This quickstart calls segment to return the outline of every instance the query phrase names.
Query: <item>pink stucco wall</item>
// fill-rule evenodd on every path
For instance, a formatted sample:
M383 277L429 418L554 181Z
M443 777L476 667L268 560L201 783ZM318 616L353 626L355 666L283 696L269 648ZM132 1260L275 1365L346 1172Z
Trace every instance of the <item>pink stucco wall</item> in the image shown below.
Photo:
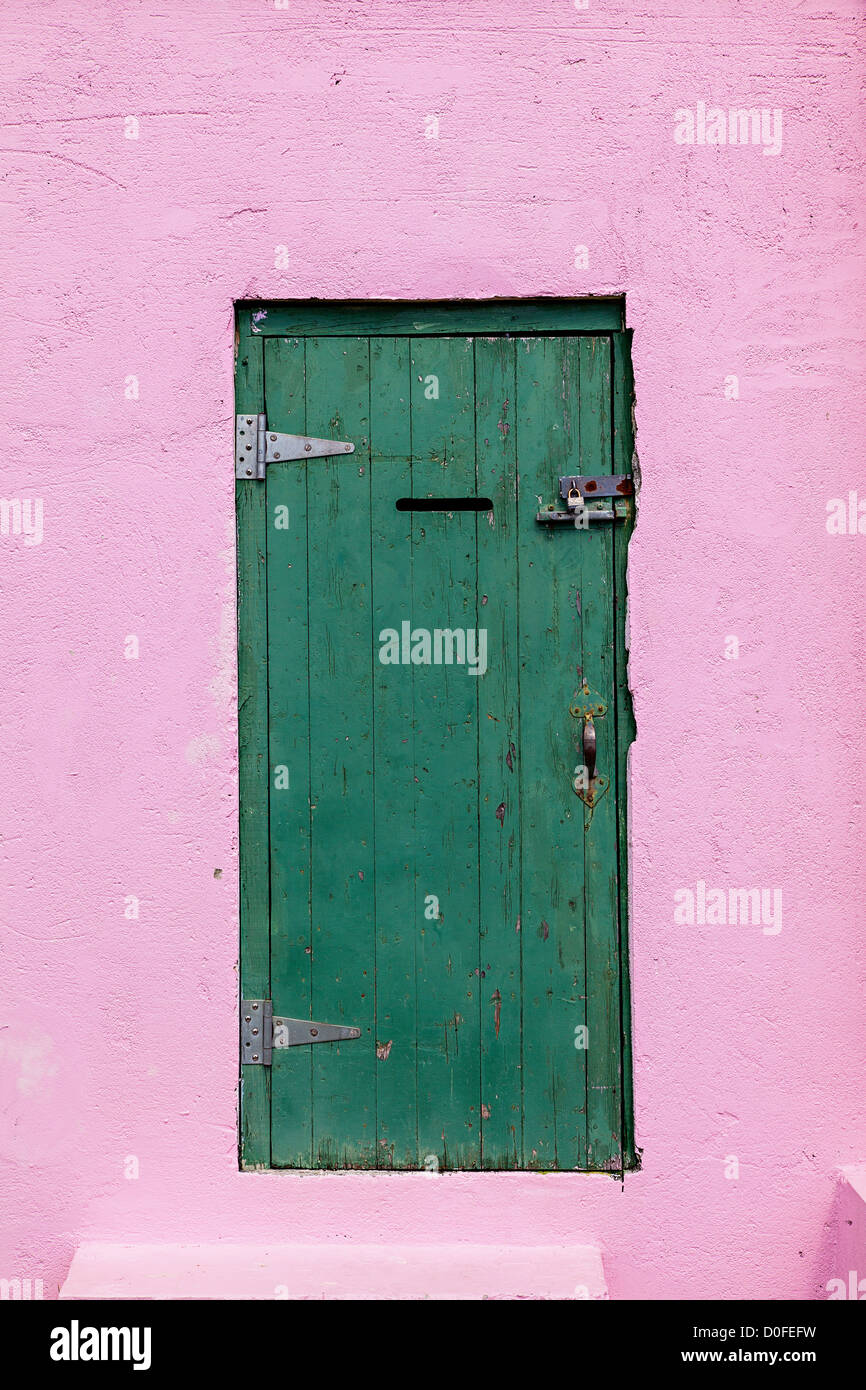
M42 1277L53 1293L82 1240L601 1244L612 1297L823 1297L836 1260L833 1218L837 1168L866 1154L862 767L866 536L829 534L826 504L865 487L862 323L862 4L851 0L637 3L633 0L342 0L175 0L159 9L131 0L8 1L3 10L4 284L2 497L43 500L43 536L0 535L2 630L0 913L0 1184L4 1216L0 1276ZM639 733L632 755L632 936L637 1125L644 1169L624 1183L577 1175L239 1175L236 1156L237 833L232 308L235 298L574 296L625 291L633 334L642 494L630 565L631 672ZM675 923L675 893L698 884L782 890L782 930ZM782 112L782 149L675 142L675 111L702 103Z

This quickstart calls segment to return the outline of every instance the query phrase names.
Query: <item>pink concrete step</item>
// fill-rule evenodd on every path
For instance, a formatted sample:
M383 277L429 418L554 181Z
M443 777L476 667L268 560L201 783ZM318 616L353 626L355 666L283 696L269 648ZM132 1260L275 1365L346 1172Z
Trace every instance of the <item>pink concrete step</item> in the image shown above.
M61 1299L474 1299L606 1299L608 1295L600 1250L594 1246L404 1245L114 1244L92 1242L79 1246L60 1294Z
M866 1300L866 1164L843 1167L837 1214L838 1240L833 1278L827 1283L828 1298Z

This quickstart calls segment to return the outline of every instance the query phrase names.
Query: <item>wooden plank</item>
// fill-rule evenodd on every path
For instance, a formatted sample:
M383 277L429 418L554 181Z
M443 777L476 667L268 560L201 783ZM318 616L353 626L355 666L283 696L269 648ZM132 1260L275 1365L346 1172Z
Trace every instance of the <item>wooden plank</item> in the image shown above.
M569 714L581 661L580 547L586 535L568 527L541 527L533 520L538 509L556 498L558 476L578 469L578 339L527 339L517 342L517 438L519 478L520 690L521 718L520 781L522 874L524 1166L539 1169L574 1169L586 1164L586 1052L575 1045L578 1030L586 1025L585 921L582 805L573 790L575 720Z
M271 911L271 969L274 1015L310 1018L312 941L307 588L307 470L302 464L269 463L264 484L255 484L267 495L269 739L270 743ZM272 1092L272 1165L308 1168L312 1162L312 1048L291 1048L273 1053ZM268 424L274 430L305 433L305 344L303 338L265 340L265 376Z
M582 662L584 678L606 707L605 716L595 719L598 772L610 778L611 786L592 808L585 808L586 985L588 1038L587 1061L587 1163L591 1169L615 1170L621 1167L621 1057L617 837L616 776L616 717L613 576L613 524L599 524L576 533L582 600ZM579 344L579 439L581 472L612 473L610 344L608 338L583 338Z
M317 460L308 467L309 525L308 551L312 837L312 1016L319 1021L360 1027L360 1040L313 1046L313 1166L327 1168L376 1167L375 940L374 909L373 731L369 416L369 351L366 339L311 338L307 340L306 430L313 436L353 440L354 455Z
M484 1168L519 1168L522 1164L520 867L519 762L521 742L518 679L518 599L515 396L515 344L514 339L477 337L475 345L477 491L492 499L493 512L478 517L478 593L477 624L488 632L488 671L479 684L479 798L482 1162Z
M411 675L404 667L381 663L379 634L397 622L405 610L404 598L412 589L411 513L396 511L396 499L412 495L410 344L407 338L372 338L370 345L372 564L374 731L376 970L376 1054L378 1134L377 1157L378 1167L411 1168L418 1167L416 1047L416 1013L417 1001L416 944L425 904L415 893L415 823L414 740Z
M417 900L438 899L439 917L421 921L418 939L418 1047L419 1155L424 1166L437 1162L440 1168L478 1168L481 1160L479 1055L480 1051L478 907L478 705L480 677L469 674L467 665L418 664L401 668L412 683L415 718L416 774ZM426 338L412 343L413 494L458 496L476 493L473 340L465 338ZM457 512L412 515L413 585L410 608L404 595L395 602L395 628L401 618L426 631L477 628L477 513Z
M633 1077L629 946L628 805L628 751L636 733L631 694L628 683L628 654L626 642L627 582L627 552L634 521L616 527L613 539L615 628L616 637L615 664L617 699L617 748L616 779L619 879L619 939L622 1042L622 1123L624 1168L639 1167L634 1128ZM614 471L632 474L634 445L632 414L634 391L631 361L631 336L630 332L612 334L613 430Z
M620 297L589 299L454 301L420 301L416 302L364 301L335 304L324 301L243 302L237 308L247 319L252 333L263 336L306 335L389 335L460 334L602 332L620 329L624 322L624 300Z
M253 483L239 480L236 484L236 507L238 566L239 831L240 980L242 998L269 998L269 855L267 739L267 653L265 503L264 492ZM266 1167L270 1160L270 1079L267 1067L244 1065L241 1069L240 1156L242 1168ZM239 324L236 367L236 410L260 412L263 408L262 342L250 338Z

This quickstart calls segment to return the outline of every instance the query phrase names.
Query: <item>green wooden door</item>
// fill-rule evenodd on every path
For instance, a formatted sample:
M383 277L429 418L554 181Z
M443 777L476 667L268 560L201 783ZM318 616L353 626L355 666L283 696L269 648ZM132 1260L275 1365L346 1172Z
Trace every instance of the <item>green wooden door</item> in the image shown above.
M631 472L631 385L621 305L530 306L313 308L281 306L239 310L237 409L266 411L269 429L353 441L353 455L268 464L266 481L238 481L242 994L272 1000L274 1014L360 1027L360 1040L275 1049L271 1066L242 1066L243 1166L319 1168L621 1170L634 1165L629 1065L625 869L625 758L631 730L623 628L628 521L577 527L538 524L537 513L558 500L559 475ZM582 761L580 699L596 701L597 769L608 785L590 808L572 784ZM411 499L481 499L477 509L412 510Z

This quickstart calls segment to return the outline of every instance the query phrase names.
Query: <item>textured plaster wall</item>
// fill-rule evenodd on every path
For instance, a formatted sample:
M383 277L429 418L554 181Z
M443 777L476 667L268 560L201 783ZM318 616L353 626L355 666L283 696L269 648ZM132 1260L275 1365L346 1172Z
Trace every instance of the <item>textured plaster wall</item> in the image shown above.
M601 1243L613 1297L820 1297L834 1272L836 1167L864 1159L863 667L866 536L828 533L827 502L865 488L864 463L862 4L843 0L791 4L540 0L299 0L283 10L264 0L174 0L173 4L8 1L1 14L3 168L2 497L43 500L43 537L0 534L2 628L0 1018L1 1276L42 1277L51 1294L81 1239ZM639 734L632 756L632 924L637 1123L645 1167L625 1183L576 1175L240 1175L236 1170L237 762L232 437L232 303L236 298L574 296L625 291L633 334L642 501L630 562L632 674ZM675 893L697 885L782 889L782 930L674 922ZM676 143L674 112L699 104L781 110L782 148Z

